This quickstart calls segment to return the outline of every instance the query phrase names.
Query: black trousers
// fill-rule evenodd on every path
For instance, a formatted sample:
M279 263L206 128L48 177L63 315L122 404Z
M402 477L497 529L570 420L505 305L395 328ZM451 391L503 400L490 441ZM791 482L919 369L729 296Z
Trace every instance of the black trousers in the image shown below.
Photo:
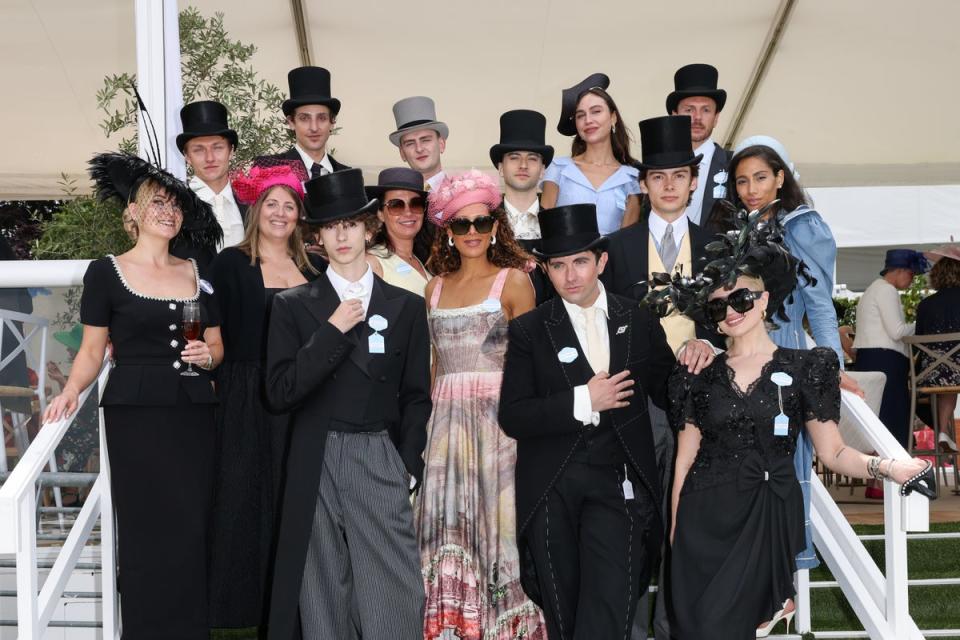
M549 640L628 639L640 592L649 585L652 560L660 546L661 533L655 511L660 505L654 505L633 470L628 470L636 498L626 500L622 486L625 470L623 465L595 465L571 462L550 491L528 528L528 539L536 568Z
M905 449L909 450L909 442L912 431L912 418L909 414L910 406L909 379L909 359L901 353L889 349L875 348L862 348L857 350L856 367L858 371L882 371L886 377L879 414L879 418Z

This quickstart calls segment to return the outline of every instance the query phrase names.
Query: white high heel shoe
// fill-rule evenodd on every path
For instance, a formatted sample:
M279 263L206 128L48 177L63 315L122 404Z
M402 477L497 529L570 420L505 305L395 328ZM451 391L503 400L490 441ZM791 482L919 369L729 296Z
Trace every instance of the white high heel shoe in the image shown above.
M786 613L786 605L788 601L784 601L784 607L774 615L772 619L762 626L757 628L756 633L756 638L766 638L773 630L781 620L784 620L786 625L786 633L789 634L790 624L796 612L796 608Z
M953 453L957 453L958 451L957 443L953 441L946 432L941 432L939 435L939 443L941 450L945 450Z

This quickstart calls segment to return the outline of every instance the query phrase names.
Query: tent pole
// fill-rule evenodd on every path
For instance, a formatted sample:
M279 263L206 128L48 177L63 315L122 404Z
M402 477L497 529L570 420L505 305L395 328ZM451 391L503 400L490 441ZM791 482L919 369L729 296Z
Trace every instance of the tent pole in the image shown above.
M723 145L726 149L731 149L739 135L747 115L755 99L761 83L772 60L780 41L785 33L787 22L798 0L781 0L773 22L760 55L748 80L745 91L733 115L730 128L726 133Z
M296 37L299 57L303 66L312 66L309 41L306 24L305 11L303 0L291 0L291 9Z

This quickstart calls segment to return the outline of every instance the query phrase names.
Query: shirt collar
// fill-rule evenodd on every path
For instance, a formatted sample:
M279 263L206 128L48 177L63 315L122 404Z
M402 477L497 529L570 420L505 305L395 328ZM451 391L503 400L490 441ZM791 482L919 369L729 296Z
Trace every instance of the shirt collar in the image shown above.
M598 281L599 295L591 307L598 309L602 312L605 318L609 318L607 299L607 295L602 282ZM561 300L566 309L568 314L572 319L585 318L582 307L568 302L561 297Z
M312 166L315 162L306 151L302 149L298 143L293 146L299 154L303 163L307 170L308 174L310 173ZM329 155L325 152L324 156L318 163L330 173L334 172L332 165L329 158Z
M694 155L704 154L704 159L711 158L715 149L712 137L706 140L698 147L694 151Z
M648 218L648 227L650 232L653 236L659 246L665 233L667 226L669 223L654 212L652 210ZM673 225L674 238L678 245L680 240L687 231L689 226L689 219L685 211L680 217L672 223Z
M326 269L326 273L331 284L334 288L341 300L348 286L353 283L336 272L332 266ZM373 273L368 263L365 273L358 281L364 286L364 297L368 299L372 291L373 281Z
M213 198L217 195L221 195L227 202L235 202L231 181L227 181L227 186L218 194L214 193L210 186L205 183L202 179L194 175L189 179L188 183L190 187L200 199L208 203L212 202Z
M425 181L425 182L429 187L431 191L438 188L445 176L445 173L442 169L441 171Z
M519 217L524 214L538 215L540 208L539 199L535 199L528 209L524 211L521 211L513 205L504 196L504 207L510 216Z

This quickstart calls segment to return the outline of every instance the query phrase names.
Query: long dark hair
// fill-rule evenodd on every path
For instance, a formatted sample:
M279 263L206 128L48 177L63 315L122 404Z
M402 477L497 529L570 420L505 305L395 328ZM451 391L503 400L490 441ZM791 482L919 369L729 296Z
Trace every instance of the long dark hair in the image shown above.
M611 135L611 142L612 152L617 161L623 165L633 166L638 162L630 154L632 138L625 121L618 109L612 97L604 90L598 87L594 87L583 92L577 99L577 106L585 95L592 94L602 98L612 114L616 114L617 118L615 130ZM571 156L578 156L586 152L586 143L578 133L574 136L571 148Z
M434 239L437 235L437 227L426 220L426 213L424 213L424 217L422 225L414 238L413 245L413 255L425 265L430 257ZM373 247L384 246L390 254L394 253L395 249L387 231L386 223L384 222L373 238L371 243ZM384 210L386 206L383 203L380 210L384 212L384 216L389 215Z
M496 244L489 247L487 251L487 256L490 262L499 268L512 268L523 270L532 259L516 240L505 211L501 206L490 211L490 215L497 220ZM430 272L436 275L445 275L459 270L461 263L461 257L456 248L449 245L447 234L441 229L436 233L429 261L425 265Z
M745 207L736 191L736 171L740 162L748 158L755 157L760 159L768 165L774 174L783 170L783 184L777 193L780 208L788 212L792 212L802 205L810 205L810 202L801 186L794 176L791 167L787 166L774 150L764 145L754 145L745 148L735 155L729 162L727 192L728 198L737 209Z

